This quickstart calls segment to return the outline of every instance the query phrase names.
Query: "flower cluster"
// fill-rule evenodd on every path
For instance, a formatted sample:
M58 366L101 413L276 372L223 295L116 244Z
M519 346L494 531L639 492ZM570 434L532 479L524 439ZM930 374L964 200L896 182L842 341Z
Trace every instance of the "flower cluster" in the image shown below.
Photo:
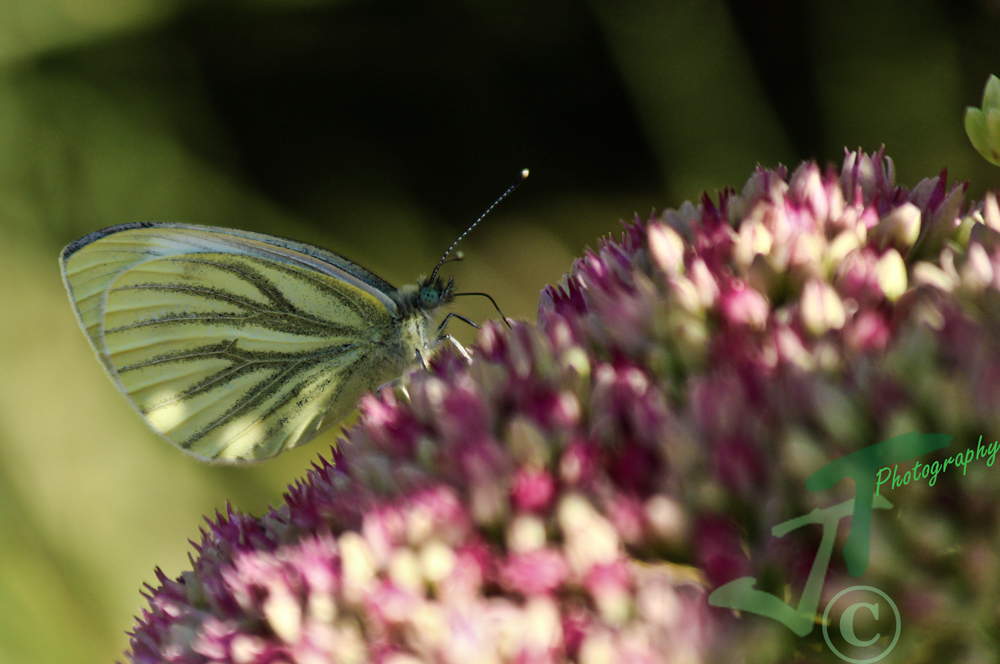
M1000 214L995 195L966 207L963 185L947 186L945 172L909 189L896 185L891 159L849 152L839 172L806 162L795 171L757 169L744 188L626 225L620 241L609 238L576 262L561 284L543 291L537 325L485 326L470 364L446 352L409 379L407 401L391 393L363 399L363 416L329 460L321 459L278 507L259 520L232 511L209 522L190 570L174 581L161 574L132 637L131 661L138 664L375 662L381 664L451 663L774 662L836 661L817 630L801 639L776 621L708 606L710 590L737 577L754 576L759 587L791 602L801 591L819 544L819 527L772 537L773 525L854 496L849 481L823 492L808 492L804 478L845 454L906 431L946 432L966 444L1000 435ZM905 618L898 661L995 661L1000 603L1000 471L981 464L967 475L944 474L934 488L918 484L893 490L894 511L874 515L871 562L864 580L892 594ZM824 602L853 582L836 554L823 591Z

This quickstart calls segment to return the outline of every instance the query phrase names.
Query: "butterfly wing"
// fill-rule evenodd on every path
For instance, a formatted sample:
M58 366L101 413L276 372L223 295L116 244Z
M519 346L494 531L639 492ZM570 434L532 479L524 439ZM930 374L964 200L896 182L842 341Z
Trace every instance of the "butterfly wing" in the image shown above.
M204 459L251 460L266 458L304 442L351 411L361 393L399 376L414 357L395 318L394 287L344 258L313 246L265 235L225 229L175 224L128 224L92 234L68 246L61 255L64 280L83 329L112 379L154 429L183 450Z

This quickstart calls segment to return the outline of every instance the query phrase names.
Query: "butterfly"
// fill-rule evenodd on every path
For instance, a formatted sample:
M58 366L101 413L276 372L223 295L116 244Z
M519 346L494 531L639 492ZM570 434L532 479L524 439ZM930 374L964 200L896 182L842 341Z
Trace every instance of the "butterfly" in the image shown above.
M304 443L351 412L362 394L399 379L407 370L425 362L449 339L443 328L453 316L475 326L474 322L451 312L434 328L436 310L461 295L487 296L506 321L492 297L483 293L455 293L451 277L445 282L438 275L441 266L462 256L450 257L457 243L528 176L525 169L516 182L452 244L429 276L399 289L345 257L305 243L249 231L173 223L129 223L94 232L69 244L60 255L63 280L81 326L109 376L149 426L177 447L203 460L237 462L265 459Z

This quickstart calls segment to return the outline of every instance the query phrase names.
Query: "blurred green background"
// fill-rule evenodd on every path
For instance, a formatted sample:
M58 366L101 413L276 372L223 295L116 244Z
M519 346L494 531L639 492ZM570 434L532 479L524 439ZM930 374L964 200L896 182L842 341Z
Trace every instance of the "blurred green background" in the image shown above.
M615 0L0 0L0 663L109 662L121 657L133 616L144 603L138 592L157 564L173 577L182 571L202 516L231 503L259 515L337 437L334 430L304 448L253 468L209 467L186 457L149 432L107 380L78 328L60 281L56 256L66 243L93 230L133 220L181 221L269 232L322 245L353 258L399 286L428 271L451 240L527 166L533 171L526 185L462 244L469 260L448 268L463 289L490 291L511 316L533 319L538 290L567 271L574 255L636 212L643 216L729 184L740 187L756 163L841 162L844 147L875 150L884 142L905 185L948 167L950 176L970 180L971 197L1000 186L1000 170L980 159L963 135L964 106L978 103L989 72L1000 73L1000 3L996 0L817 1ZM458 309L476 320L491 317L490 305L467 298ZM464 341L475 338L460 322L454 329Z

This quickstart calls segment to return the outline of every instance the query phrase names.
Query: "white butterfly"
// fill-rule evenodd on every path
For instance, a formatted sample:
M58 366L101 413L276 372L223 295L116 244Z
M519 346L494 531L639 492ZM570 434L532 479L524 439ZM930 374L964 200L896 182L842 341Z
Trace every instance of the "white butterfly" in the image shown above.
M131 223L107 228L77 240L62 250L62 275L82 328L112 380L154 430L182 449L204 460L246 461L267 458L305 442L352 411L360 395L400 377L409 367L430 357L446 338L443 329L450 314L431 332L436 310L460 294L436 275L458 242L451 246L430 276L400 290L344 257L309 244L258 233L230 229L167 223ZM524 171L498 203L528 175Z

